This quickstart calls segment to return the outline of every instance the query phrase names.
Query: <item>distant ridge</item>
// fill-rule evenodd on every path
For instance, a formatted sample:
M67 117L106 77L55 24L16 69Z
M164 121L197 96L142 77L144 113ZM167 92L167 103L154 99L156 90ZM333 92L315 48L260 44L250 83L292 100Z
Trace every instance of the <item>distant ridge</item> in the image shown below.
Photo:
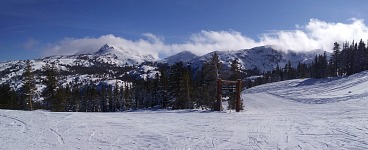
M164 59L164 62L168 63L170 65L175 64L173 63L181 61L183 62L187 62L196 57L198 57L198 56L189 51L183 51L179 53L168 57Z

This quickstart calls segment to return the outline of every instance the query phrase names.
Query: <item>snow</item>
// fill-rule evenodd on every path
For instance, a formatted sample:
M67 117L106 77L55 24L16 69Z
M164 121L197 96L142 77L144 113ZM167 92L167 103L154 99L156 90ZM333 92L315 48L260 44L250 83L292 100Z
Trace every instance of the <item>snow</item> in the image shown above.
M164 62L165 62L169 64L170 65L172 65L176 63L177 62L181 62L179 61L186 62L187 62L196 57L198 57L198 56L189 51L183 51L179 53L168 57L161 61Z
M67 66L83 65L83 66L87 67L94 64L87 60L83 60L81 57L85 56L88 57L92 57L92 55L81 55L79 56L56 56L48 57L41 59L31 60L32 67L33 71L41 70L44 65L48 62L52 62L56 64L57 69L60 71L68 71ZM4 75L0 80L0 84L9 83L14 90L19 90L24 84L21 77L24 72L24 68L26 67L26 61L9 61L11 62L0 63L0 72L10 68L9 72ZM68 83L75 83L75 81L84 85L88 84L92 81L100 81L110 85L115 85L116 80L109 76L99 77L95 75L91 75L85 74L81 75L78 74L74 75L68 75L63 78L59 78L59 83L65 87ZM42 91L47 87L43 84L42 85L42 80L46 78L42 75L40 76L35 76L36 84L36 95L34 98L35 101L40 101L44 99L41 96ZM146 67L149 77L154 77L152 74L157 72L153 71L149 72L147 67ZM124 83L119 80L118 80L120 88ZM98 56L102 58L104 56Z
M64 112L65 113L50 112L39 110L30 112L24 111L0 110L0 141L1 149L334 149L368 149L368 91L364 88L368 86L368 72L363 72L349 77L328 79L301 79L268 84L245 90L242 96L245 110L237 114L233 111L217 112L194 110L179 110L175 111L163 110L152 111L154 110L108 113Z
M127 65L134 67L126 73L135 77L143 79L155 78L156 74L160 74L159 69L155 66L156 62L161 63L165 62L171 64L179 60L191 63L193 68L201 66L202 62L212 58L213 53L210 53L203 56L199 57L187 51L182 52L159 61L156 57L146 54L142 51L138 50L128 49L112 45L105 45L93 54L82 54L58 56L52 56L39 59L31 60L33 71L40 71L42 67L49 63L49 64L54 63L59 71L71 72L70 67L102 67L98 65L103 64L109 66L123 67ZM282 67L290 59L294 67L299 62L310 62L318 52L297 53L276 51L268 46L263 46L250 49L218 52L225 71L229 68L232 60L239 59L242 69L252 69L256 67L262 72L272 70L278 64ZM0 84L8 83L15 90L19 90L22 85L21 77L26 66L26 61L24 60L17 61L1 62L0 65L0 71L3 75L0 80ZM59 81L59 83L65 86L67 84L73 82L76 76L84 76L82 82L88 84L90 79L94 81L107 80L111 80L115 77L100 78L86 74L81 74L79 75L70 75L66 77L67 79L63 81ZM41 75L42 76L36 76L38 91L41 91L43 86L41 80L46 77ZM40 97L35 100L43 99ZM122 77L123 73L118 76Z
M139 75L139 78L142 79L146 80L148 79L152 79L156 78L156 74L160 75L160 71L156 71L158 70L158 67L154 67L146 65L142 65L140 66L136 69L129 72L128 73L128 74L132 74Z
M219 55L219 58L224 68L230 68L232 61L236 59L238 60L242 67L242 69L246 69L250 70L256 68L261 72L271 71L276 68L277 64L280 67L284 67L287 62L290 61L293 67L296 68L299 62L308 64L312 62L314 58L317 54L322 54L324 51L318 50L308 52L298 53L291 50L286 52L282 51L276 50L268 46L259 46L261 47L256 47L249 49L238 50L226 51L219 51L215 52ZM209 60L213 57L214 52L212 52L207 54L193 59L189 61L192 65L192 66L196 67L201 66L202 62Z
M261 91L265 91L269 94L275 95L283 98L293 100L304 103L329 103L333 102L350 100L355 99L360 99L368 97L368 92L366 87L368 87L368 70L348 77L339 78L319 79L300 79L268 84L259 86L259 87L248 90L247 93L257 93Z
M129 66L136 64L141 64L142 62L149 61L151 62L156 60L159 58L156 58L149 54L144 54L143 51L130 49L125 49L125 48L112 45L109 45L105 44L105 45L101 47L99 51L98 51L94 54L96 58L99 62L103 62L111 64L116 64L120 66L124 66L126 64L131 65Z

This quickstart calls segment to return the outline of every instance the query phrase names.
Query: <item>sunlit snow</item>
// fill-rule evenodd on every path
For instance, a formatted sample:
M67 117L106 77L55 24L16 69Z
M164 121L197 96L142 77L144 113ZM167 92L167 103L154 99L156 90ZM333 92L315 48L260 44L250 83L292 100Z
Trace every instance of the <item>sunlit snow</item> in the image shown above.
M114 113L88 113L84 112L62 113L50 112L39 110L30 112L22 111L0 110L0 141L1 149L368 149L368 89L368 71L350 77L331 79L301 79L268 84L256 87L243 91L242 98L246 109L238 114L233 111L215 112L196 110L181 110L173 111L167 110L122 112ZM325 98L330 94L331 98Z

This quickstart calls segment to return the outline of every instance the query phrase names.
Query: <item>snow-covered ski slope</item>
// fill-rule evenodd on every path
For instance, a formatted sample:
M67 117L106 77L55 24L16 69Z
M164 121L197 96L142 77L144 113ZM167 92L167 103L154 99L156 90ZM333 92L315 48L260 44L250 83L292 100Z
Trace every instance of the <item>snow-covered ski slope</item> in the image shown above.
M169 111L165 110L157 111L145 111L110 113L62 113L39 111L28 112L20 111L0 110L0 149L143 149L333 149L368 149L368 71L348 77L331 79L306 79L286 81L259 86L243 91L245 110L239 113L231 112L213 112L194 110Z

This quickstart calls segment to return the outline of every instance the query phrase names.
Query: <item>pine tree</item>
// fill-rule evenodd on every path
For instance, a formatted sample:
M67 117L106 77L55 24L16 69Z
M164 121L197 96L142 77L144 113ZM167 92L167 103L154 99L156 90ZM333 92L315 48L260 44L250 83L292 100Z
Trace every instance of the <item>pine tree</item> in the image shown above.
M353 44L354 46L354 40L353 42L350 46L348 42L347 41L343 47L343 49L341 56L343 57L342 60L343 61L342 63L344 67L343 68L346 75L352 75L354 72L354 66L355 52L354 48Z
M146 92L142 90L144 90L144 80L138 79L134 81L132 86L130 87L127 83L125 86L127 91L123 90L125 91L124 96L130 96L131 93L132 99L127 98L129 99L124 98L125 104L126 109L136 109L141 108L145 105L143 104L144 98L146 93L143 92Z
M350 60L349 62L350 56L349 46L348 42L344 42L346 43L343 43L343 46L339 56L340 56L340 65L341 63L340 67L339 74L343 76L343 75L347 75L350 68Z
M290 59L286 65L285 63L285 66L283 70L284 70L284 78L287 80L293 79L295 78L294 71L294 70L291 64L291 63Z
M181 84L185 87L182 88L182 92L180 92L185 94L183 94L184 108L187 109L191 109L193 108L193 104L191 100L192 90L192 82L190 73L191 69L190 68L186 68L184 72L183 79L184 84Z
M95 112L101 112L102 110L100 103L100 99L99 99L97 87L96 88L95 84L91 83L91 90L90 97L92 98L90 98L92 105L91 103L92 109L92 111Z
M217 96L217 80L219 77L220 63L219 57L217 53L215 52L211 60L202 64L201 78L200 87L199 87L202 94L201 95L202 102L198 103L203 107L213 109L214 109L219 106L216 104Z
M168 95L169 88L168 81L167 72L165 68L166 67L162 67L160 70L161 77L160 75L159 80L159 97L161 100L161 104L162 108L166 108L168 105L169 93Z
M312 63L311 77L316 78L324 78L328 76L328 68L327 55L325 51L323 55L318 55L318 56L316 55L313 62Z
M230 71L231 71L230 80L233 80L234 81L240 78L240 73L241 67L239 62L238 59L234 59L231 64Z
M339 76L340 62L341 61L340 58L340 45L336 42L335 41L333 49L333 53L330 61L331 75L333 77Z
M114 103L115 104L114 107L114 111L120 111L121 107L120 99L121 95L120 97L120 92L119 90L120 88L117 80L115 83L113 95Z
M61 112L65 111L66 105L65 106L66 102L66 89L65 89L61 87L56 90L56 94L54 98L52 103L52 107L51 111L60 112Z
M42 68L43 71L45 76L44 83L46 86L46 87L43 92L43 95L45 99L46 110L47 109L51 110L53 105L54 106L55 106L54 101L56 93L57 87L57 82L58 84L57 77L57 71L54 63L51 65L50 66L47 62Z
M275 82L279 81L283 81L284 80L282 72L282 70L279 65L280 64L277 64L274 75L277 76L275 78Z
M359 56L357 52L357 43L354 43L354 40L350 48L351 50L351 55L350 62L351 60L351 65L352 71L351 69L351 74L355 74L355 73L359 72L359 71L358 67L359 68L358 64Z
M16 92L13 90L11 88L9 84L1 84L0 87L0 109L12 109L16 110L19 109L19 102L17 98L16 97Z
M125 89L125 84L124 81L122 87L121 85L119 92L120 90L120 98L119 96L120 103L121 107L120 105L120 110L126 110L125 105L125 99L124 95Z
M29 110L32 111L33 109L33 96L35 93L36 88L35 83L35 79L32 70L32 64L30 60L27 60L26 62L26 66L24 71L23 78L24 83L23 87L24 93L27 97L27 105Z
M113 95L113 89L111 85L108 85L108 90L107 88L108 93L107 97L108 95L108 107L109 105L108 109L109 107L109 112L114 112L115 110L115 103Z
M152 89L151 87L152 92L150 93L152 93L151 98L152 96L152 100L153 102L151 103L151 107L158 106L160 102L159 101L159 89L160 91L159 86L159 81L160 77L159 73L156 73L154 79L152 79Z
M65 111L68 112L72 112L73 110L73 100L72 96L73 97L72 93L72 89L70 88L70 84L67 84L65 88Z
M168 90L169 96L167 96L165 92L165 106L166 104L166 98L171 98L171 100L172 101L168 102L172 104L172 109L184 109L193 108L194 103L191 98L193 93L192 92L192 75L190 66L185 66L182 62L178 62L173 65L170 68L169 74L168 87L167 87L165 79L166 81L165 77L163 81L164 88Z
M66 111L78 112L79 111L80 99L80 90L78 86L73 84L72 83L71 88L68 86L69 90L70 88L69 94L69 98L67 102Z
M141 83L143 83L142 87L144 88L142 88L143 94L143 98L141 103L141 105L142 103L144 108L148 108L152 107L153 103L152 94L152 85L151 80L145 80Z
M101 104L100 108L102 109L102 112L107 112L109 110L108 107L108 103L107 92L108 94L107 88L105 84L100 83L101 88L100 91L100 106Z
M362 49L364 49L363 52L364 50L363 61L364 59L363 64L363 68L364 70L368 70L368 43L364 44L366 43L362 42L363 46L362 44Z
M169 80L170 84L170 94L173 99L172 100L172 104L173 104L172 108L175 109L182 109L184 108L183 103L183 97L181 92L183 92L183 88L185 87L184 77L184 73L185 69L184 65L181 61L176 63L170 67L170 76Z
M230 71L231 71L230 80L235 81L240 78L240 72L241 68L240 64L237 59L234 59L231 64ZM231 91L233 92L229 95L228 106L229 108L227 109L235 109L236 105L236 93L235 91ZM231 85L234 86L235 88L235 85Z
M367 63L366 56L365 44L362 39L357 46L355 46L355 56L356 56L354 60L355 60L354 65L355 63L354 67L355 73L357 73L363 71L365 69L366 61Z
M205 71L208 66L206 64L208 63L204 63L201 70L197 71L194 82L194 94L193 101L195 101L196 108L201 108L203 109L212 108L207 105L207 100L210 97L208 91L207 83L205 80L205 75L206 77Z
M321 58L320 57L321 61L320 59L321 65L321 77L323 78L328 77L328 64L326 50Z
M130 95L130 89L127 83L125 83L124 94L124 99L125 103L124 101L125 106L125 110L133 109L132 108L132 103ZM138 102L136 98L136 108L140 107L138 106Z
M303 63L299 62L297 68L297 77L295 78L301 78L303 79L309 77L308 74L307 65Z

